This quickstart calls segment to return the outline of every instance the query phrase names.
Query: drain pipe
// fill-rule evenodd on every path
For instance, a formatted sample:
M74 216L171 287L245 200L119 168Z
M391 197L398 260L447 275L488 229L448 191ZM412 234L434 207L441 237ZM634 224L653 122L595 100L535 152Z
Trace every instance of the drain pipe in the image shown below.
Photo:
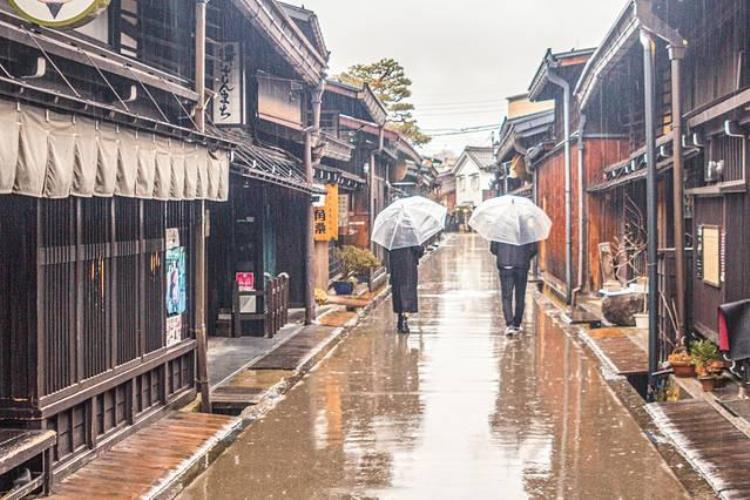
M652 400L655 395L656 377L661 357L659 347L658 307L659 303L657 223L657 176L655 160L655 46L654 36L664 40L668 45L673 72L672 77L673 101L673 150L675 182L673 188L673 201L675 208L676 279L683 283L682 289L678 286L678 308L682 309L683 315L678 314L678 330L684 330L685 279L682 183L681 105L680 93L681 60L687 47L687 41L673 28L653 12L651 0L634 0L637 18L641 24L640 37L643 46L644 66L646 148L647 154L647 218L648 230L647 252L649 287L648 296L649 330L649 396Z
M571 188L572 181L571 170L570 125L570 107L571 93L570 84L551 69L557 67L557 63L549 55L547 59L548 71L548 80L555 85L562 88L563 92L564 147L565 161L564 186L565 220L565 248L566 270L566 302L569 306L572 302L572 293L573 289L572 282L572 211Z
M640 35L640 40L643 47L644 81L646 151L647 171L647 249L648 286L649 352L648 358L649 378L649 399L653 400L655 396L656 380L655 374L659 369L659 362L658 299L658 276L657 261L658 257L657 238L657 176L655 160L656 143L655 138L655 43L650 33L642 29Z
M584 174L584 157L585 149L584 136L587 120L587 116L581 112L579 120L579 126L577 142L578 156L577 167L578 215L578 266L577 287L573 290L572 297L572 306L576 305L578 296L581 292L586 290L588 281L588 265L585 257L588 246L588 213L585 200L586 200Z
M673 197L674 219L675 271L676 291L677 343L684 343L686 331L686 279L684 213L684 176L682 142L682 114L681 91L681 79L682 61L685 56L686 48L670 45L669 50L672 72L672 107L673 161Z

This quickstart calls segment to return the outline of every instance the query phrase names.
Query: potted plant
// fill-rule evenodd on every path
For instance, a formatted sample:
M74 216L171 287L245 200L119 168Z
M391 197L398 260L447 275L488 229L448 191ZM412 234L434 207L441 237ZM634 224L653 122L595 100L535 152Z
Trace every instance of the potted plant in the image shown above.
M336 258L340 260L343 270L344 281L340 281L334 282L334 288L339 295L349 295L353 293L353 281L356 277L358 281L365 282L369 282L371 270L378 267L380 263L373 253L368 250L349 245L336 250L335 254Z
M691 357L700 381L704 391L709 392L713 391L724 367L721 361L721 355L717 346L713 343L707 340L702 340L691 343Z
M356 281L353 277L341 280L337 280L333 282L333 288L337 295L351 295L353 294Z
M680 378L688 378L695 375L695 367L692 361L691 355L687 351L686 347L677 347L668 357L668 361L675 375Z

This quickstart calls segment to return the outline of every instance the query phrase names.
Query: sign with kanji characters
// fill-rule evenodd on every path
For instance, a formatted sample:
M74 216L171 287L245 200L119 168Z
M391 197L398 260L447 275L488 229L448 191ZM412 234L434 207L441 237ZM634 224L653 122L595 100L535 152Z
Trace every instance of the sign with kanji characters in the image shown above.
M215 74L216 96L213 103L213 120L216 125L235 125L243 123L242 102L243 81L242 74L242 61L240 55L240 45L237 41L221 44L219 51L219 57L215 64Z
M326 184L326 196L324 206L314 207L314 229L315 241L328 241L337 239L339 230L338 219L339 200L338 193L338 185L334 184Z

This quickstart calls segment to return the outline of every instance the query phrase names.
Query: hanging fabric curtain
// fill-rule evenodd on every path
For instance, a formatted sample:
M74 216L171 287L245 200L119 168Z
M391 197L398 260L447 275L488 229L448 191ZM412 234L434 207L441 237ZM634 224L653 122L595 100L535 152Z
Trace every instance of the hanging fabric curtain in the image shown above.
M4 123L0 135L0 194L17 194L42 198L89 197L93 196L104 197L118 196L171 201L202 199L216 201L226 201L228 194L229 154L225 151L212 152L207 148L175 139L162 138L111 124L54 112L5 100L0 100L0 123Z

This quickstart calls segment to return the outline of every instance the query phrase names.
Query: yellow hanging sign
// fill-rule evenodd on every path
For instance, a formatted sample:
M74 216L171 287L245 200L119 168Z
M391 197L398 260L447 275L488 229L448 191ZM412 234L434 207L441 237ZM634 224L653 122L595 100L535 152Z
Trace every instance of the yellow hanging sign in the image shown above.
M338 208L339 201L337 184L326 184L326 199L324 205L314 209L314 229L315 241L329 241L338 239L338 233L339 229L338 220Z

